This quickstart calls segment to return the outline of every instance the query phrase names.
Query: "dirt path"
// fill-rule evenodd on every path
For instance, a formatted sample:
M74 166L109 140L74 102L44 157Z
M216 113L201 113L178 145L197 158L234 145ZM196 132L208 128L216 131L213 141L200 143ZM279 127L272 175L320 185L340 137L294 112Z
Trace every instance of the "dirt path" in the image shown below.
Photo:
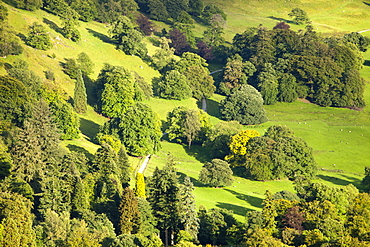
M143 162L138 170L138 173L144 173L145 170L149 161L151 155L150 154L146 156Z
M370 29L368 29L366 30L358 31L358 33L362 33L365 32L370 31Z

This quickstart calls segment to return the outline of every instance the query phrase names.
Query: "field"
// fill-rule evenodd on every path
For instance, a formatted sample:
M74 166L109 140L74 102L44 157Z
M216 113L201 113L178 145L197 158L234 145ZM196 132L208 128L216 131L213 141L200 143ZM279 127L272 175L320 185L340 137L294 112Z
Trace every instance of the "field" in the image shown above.
M316 181L335 186L340 186L352 183L361 189L360 182L363 176L364 166L370 164L370 106L361 111L357 111L341 108L320 107L306 102L297 101L293 103L281 103L271 106L266 106L269 122L258 126L245 126L263 133L270 125L279 124L286 125L313 148L319 171ZM113 44L109 43L107 28L104 24L92 22L86 23L81 22L79 29L83 39L77 44L63 38L58 32L60 25L59 18L43 11L29 12L10 7L9 23L17 32L26 36L27 26L36 21L46 26L54 43L54 48L47 51L37 51L24 45L25 51L19 58L29 61L30 68L43 78L45 70L53 70L57 79L56 83L66 91L69 95L73 95L74 82L62 72L60 63L66 58L76 58L78 53L85 52L92 58L95 64L95 71L91 79L96 78L104 63L123 66L128 69L136 71L149 82L160 74L138 58L116 50ZM244 31L247 27L262 24L270 28L281 20L285 20L296 30L304 27L291 24L288 14L292 8L297 7L305 9L317 30L322 32L339 33L369 29L368 23L370 6L362 1L311 1L301 0L286 1L278 0L273 1L205 0L217 4L224 9L228 16L228 25L226 31L226 39L230 41L235 33ZM236 177L232 186L224 188L205 188L196 180L203 163L210 159L200 146L192 146L190 150L185 146L163 141L162 150L153 156L144 176L150 176L155 166L161 167L165 164L168 151L175 157L180 178L186 175L190 176L196 187L195 192L197 205L204 204L207 208L216 207L231 209L239 220L243 220L246 210L259 210L266 190L273 192L284 190L294 191L292 183L287 180L280 181L258 182ZM82 136L79 140L65 141L62 145L71 150L80 150L92 157L98 147L94 142L94 136L106 119L94 112L92 106L87 113L80 116ZM172 101L159 99L145 101L158 113L162 121L165 121L167 112L180 105L197 108L197 100ZM367 81L365 96L367 104L370 105L370 51L364 54L366 62L361 74ZM207 103L213 125L219 121L218 103L223 97L215 94ZM150 54L156 49L148 39L147 44ZM139 164L139 158L131 158L133 169ZM6 58L0 58L2 62L12 62L15 58L10 56ZM1 68L0 72L4 74L5 70ZM370 36L370 32L362 34ZM205 29L200 26L197 30ZM55 53L55 59L51 58Z

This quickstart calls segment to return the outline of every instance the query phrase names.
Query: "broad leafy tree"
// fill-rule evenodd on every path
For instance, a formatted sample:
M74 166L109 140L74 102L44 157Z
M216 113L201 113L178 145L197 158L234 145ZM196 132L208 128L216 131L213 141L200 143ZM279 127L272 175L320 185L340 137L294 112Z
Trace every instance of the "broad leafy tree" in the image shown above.
M225 161L218 159L214 159L210 162L208 162L204 164L201 171L199 175L199 180L200 182L213 187L220 187L229 186L231 185L233 181L233 176L232 178L233 173L228 163Z
M263 100L261 95L253 86L249 85L242 85L241 87L235 88L229 96L220 102L221 108L220 110L222 115L225 120L236 120L243 124L259 124L267 121L266 113L263 107Z
M82 52L78 54L76 61L79 68L82 71L83 75L90 75L92 72L93 74L94 65L93 61L91 59L85 52Z
M243 62L242 58L240 55L236 54L228 59L226 65L224 69L223 81L225 84L227 88L231 89L239 86L243 84L247 84L248 78L253 75L256 70L254 66L251 62L247 61L248 62Z
M131 155L141 156L153 153L159 150L160 146L160 139L162 136L161 127L161 123L157 115L148 105L141 103L137 103L134 105L129 107L122 117L114 118L108 121L102 128L101 133L106 134L115 135L120 139Z
M47 50L51 48L53 45L49 36L44 26L35 22L29 27L29 31L27 39L27 44L37 49L43 50Z
M299 25L308 23L311 20L308 17L307 13L303 10L299 8L295 8L291 10L291 11L288 15L294 19L292 20L296 23L295 24Z
M144 43L142 42L143 36L140 32L136 30L134 25L129 18L125 16L120 16L113 24L112 29L108 30L114 40L117 42L117 48L122 50L128 55L136 55L143 58L147 55L147 49Z
M192 92L190 86L188 85L187 78L182 74L176 70L173 70L166 72L166 74L160 78L155 78L154 81L154 88L155 94L161 97L161 98L170 99L181 100L189 98L192 96Z

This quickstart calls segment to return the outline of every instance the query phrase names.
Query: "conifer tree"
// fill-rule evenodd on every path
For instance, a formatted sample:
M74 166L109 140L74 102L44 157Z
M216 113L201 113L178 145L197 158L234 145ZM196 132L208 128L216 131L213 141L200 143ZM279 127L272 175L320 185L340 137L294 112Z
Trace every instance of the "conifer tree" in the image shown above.
M87 97L86 90L83 79L81 70L78 70L78 74L77 79L75 84L74 95L74 108L76 112L81 114L86 113L87 109Z
M183 225L184 230L188 232L192 237L194 241L196 241L199 227L199 220L197 216L195 201L195 198L192 192L194 188L193 184L188 176L186 176L184 180L184 184L180 187L180 198L181 206L180 210L181 214L181 222Z
M137 232L139 225L139 218L138 203L137 199L134 194L133 190L132 190L128 187L126 187L123 192L121 200L119 209L120 213L120 224L119 222L121 234L133 234Z
M170 157L168 162L162 170L160 170L156 167L150 180L148 184L149 190L149 194L148 199L153 209L154 215L158 221L157 227L160 231L160 237L167 247L169 244L173 245L177 234L179 230L180 217L179 196L179 186L176 171L172 157Z
M117 166L120 171L120 179L123 186L126 187L129 185L130 179L130 170L131 168L127 153L124 147L122 145L118 152L117 157Z
M138 233L143 235L146 236L150 236L154 234L157 235L158 231L155 227L157 223L156 219L153 215L153 211L149 203L146 199L138 197L138 208L140 213L139 215L140 219Z

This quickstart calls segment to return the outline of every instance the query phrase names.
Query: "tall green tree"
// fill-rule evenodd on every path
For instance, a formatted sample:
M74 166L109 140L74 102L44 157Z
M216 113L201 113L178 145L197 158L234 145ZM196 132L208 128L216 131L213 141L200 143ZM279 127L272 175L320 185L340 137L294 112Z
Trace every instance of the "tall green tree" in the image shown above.
M43 50L47 50L51 48L53 46L49 36L44 26L35 22L30 26L29 27L29 31L27 39L27 44L37 49Z
M78 54L76 61L78 65L79 68L83 74L84 75L88 76L89 75L92 73L93 73L94 65L93 61L90 58L85 52L82 52Z
M126 69L120 66L114 66L107 64L105 64L99 75L97 80L98 86L98 108L100 112L109 117L121 117L124 112L127 111L128 107L134 104L134 98L135 94L134 85L134 81L130 72Z
M147 55L147 49L144 43L142 42L143 36L140 32L135 29L134 25L129 18L125 16L120 16L118 20L113 23L113 27L109 31L112 37L112 39L116 40L117 44L117 48L122 50L128 55L136 55L143 58Z
M272 64L267 63L269 64L265 64L265 68L262 71L258 76L258 86L260 90L262 96L264 100L264 104L269 105L275 104L277 100L278 88L278 82L276 72L272 67Z
M114 118L105 123L100 133L113 135L119 137L129 153L136 156L141 156L154 153L160 149L160 139L162 135L161 128L161 123L157 115L148 105L141 103L137 103L129 108L121 118Z
M185 137L188 144L188 145L189 150L192 143L196 138L198 136L201 129L201 125L198 112L194 110L189 110L187 111L186 111L184 120L183 125L184 129L183 132L184 137Z
M78 74L79 74L75 83L74 96L74 108L76 112L82 114L86 113L87 109L87 96L86 91L85 84L83 79L81 70L80 69Z
M222 115L225 120L236 120L243 124L259 124L267 121L266 113L263 107L263 100L261 95L253 86L249 85L242 85L232 91L231 95L226 98L220 102L221 106L220 110Z
M228 163L225 161L218 159L214 159L210 162L208 162L204 164L201 171L200 172L199 177L199 181L210 186L216 187L221 186L219 187L229 186L231 185L233 181L233 176L232 178L233 173Z
M161 171L156 167L150 180L148 184L149 189L148 200L152 207L154 215L158 219L157 227L160 232L160 236L162 240L166 246L171 245L175 243L176 236L180 229L179 224L181 220L181 214L179 202L180 202L179 193L179 186L178 179L174 165L170 158L168 165L167 163Z
M306 11L303 10L299 8L295 8L291 10L291 11L288 15L293 18L293 20L297 25L301 25L306 23L307 24L310 20L306 12Z
M126 187L123 192L121 200L119 209L120 213L120 230L121 234L129 234L136 233L138 230L139 218L138 201L134 194L133 190L132 190L128 187Z
M256 70L256 69L252 63L248 61L247 62L243 62L242 57L238 54L237 54L229 58L228 58L228 59L224 69L223 82L225 83L226 87L230 89L234 88L243 84L246 84L249 77L253 75Z
M195 201L195 198L192 192L194 189L193 183L191 181L190 177L186 176L184 179L184 183L180 187L180 201L181 205L180 209L181 215L181 222L183 226L183 229L190 234L192 238L195 243L197 241L197 237L199 226L199 220L197 216Z
M155 78L154 83L155 83L154 88L154 90L158 96L159 96L166 99L170 99L181 100L189 98L192 96L192 92L189 85L188 86L187 78L179 72L175 70L171 70L171 71L166 72L166 74L160 78Z

